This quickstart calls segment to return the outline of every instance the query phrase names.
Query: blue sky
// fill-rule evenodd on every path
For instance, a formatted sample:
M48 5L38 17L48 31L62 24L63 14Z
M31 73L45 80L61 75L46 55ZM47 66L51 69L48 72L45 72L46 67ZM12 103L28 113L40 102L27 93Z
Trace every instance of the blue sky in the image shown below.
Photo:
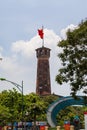
M68 27L69 28L75 28L81 21L83 19L87 18L87 0L43 0L45 1L37 0L0 0L0 55L3 59L0 63L0 77L4 77L12 81L16 82L20 84L23 79L24 83L24 93L27 94L25 93L35 92L36 82L36 76L37 62L35 50L36 48L41 47L41 40L38 35L37 33L37 29L42 27L42 25L44 26L45 40L45 46L51 48L50 66L51 74L51 84L52 92L57 93L55 94L65 95L65 96L70 94L70 89L69 85L64 84L62 87L58 85L55 81L55 77L57 73L58 69L61 65L59 59L58 60L57 55L61 50L61 49L57 47L58 41L62 38L60 37L65 37L65 33ZM8 89L13 87L9 84L0 82L0 89L1 91L8 88Z

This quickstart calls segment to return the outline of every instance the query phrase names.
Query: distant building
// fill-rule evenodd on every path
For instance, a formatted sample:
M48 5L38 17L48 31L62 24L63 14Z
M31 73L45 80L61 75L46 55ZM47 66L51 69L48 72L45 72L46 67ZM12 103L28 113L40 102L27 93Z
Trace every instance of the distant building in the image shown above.
M46 95L50 95L51 93L51 89L50 74L49 60L50 56L50 49L45 47L40 47L42 48L38 48L36 49L37 63L37 72L36 87L36 94L40 95L44 95L42 96Z

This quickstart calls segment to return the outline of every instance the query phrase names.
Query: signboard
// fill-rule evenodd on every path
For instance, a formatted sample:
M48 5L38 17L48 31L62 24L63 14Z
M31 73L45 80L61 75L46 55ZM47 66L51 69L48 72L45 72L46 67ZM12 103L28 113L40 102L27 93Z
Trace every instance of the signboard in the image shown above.
M40 130L45 130L45 126L40 126Z
M37 125L42 126L46 126L47 124L47 122L45 121L36 121L36 125L39 126Z

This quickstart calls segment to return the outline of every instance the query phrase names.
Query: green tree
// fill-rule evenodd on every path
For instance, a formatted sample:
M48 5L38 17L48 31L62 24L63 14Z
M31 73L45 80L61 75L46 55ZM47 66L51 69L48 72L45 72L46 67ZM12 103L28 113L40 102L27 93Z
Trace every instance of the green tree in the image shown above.
M9 91L6 90L1 93L0 94L0 125L3 126L7 124L8 122L13 123L15 121L16 121L20 122L22 118L21 113L21 104L22 106L21 101L22 101L21 98L21 94L19 93L14 89L13 90L9 90ZM55 101L58 97L59 96L53 95L46 96L40 97L41 96L34 94L36 93L30 93L32 94L24 95L24 121L31 121L29 120L33 121L38 120L36 121L41 121L45 120L46 122L46 111L49 105L50 104ZM83 124L83 117L84 119L83 115L84 111L87 111L87 107L83 106L85 107L80 106L82 107L68 107L65 109L61 111L60 112L57 117L58 123L59 125L63 125L65 119L70 119L71 121L72 117L74 117L77 113L80 118L80 119ZM73 114L72 112L73 110Z
M59 72L57 76L56 77L56 81L60 84L62 84L64 82L69 82L71 87L71 92L72 90L71 94L74 96L76 96L78 90L79 90L83 89L83 93L85 92L87 95L87 88L86 90L87 82L87 20L83 21L82 21L74 31L68 30L67 35L67 39L65 40L60 41L58 45L58 46L62 48L63 51L60 53L58 55L62 63L62 67L59 70Z
M5 90L1 92L3 93L0 93L0 104L3 108L5 105L5 107L8 111L8 117L7 115L8 119L6 117L5 121L8 122L9 120L10 124L11 122L13 127L13 123L16 121L18 121L22 120L22 98L21 94L16 91L17 90L13 88L13 90L7 90L9 91ZM3 120L3 115L2 118Z
M60 97L56 96L58 95L53 94L49 95L41 97L42 99L45 103L47 107L52 103Z
M10 117L9 109L5 106L0 105L0 126L2 126L6 125L9 121L9 115Z
M36 120L40 119L40 116L44 117L43 116L43 114L46 114L46 109L45 102L42 100L40 99L42 98L38 97L40 96L34 93L30 93L32 94L26 95L26 112L28 113L27 117L28 115L28 120L33 120L35 124Z
M59 125L63 126L64 124L65 119L66 120L70 121L71 124L73 124L73 120L75 116L78 116L80 118L80 122L81 128L84 128L84 113L85 107L79 106L69 106L65 108L66 109L61 110L57 116L58 125Z

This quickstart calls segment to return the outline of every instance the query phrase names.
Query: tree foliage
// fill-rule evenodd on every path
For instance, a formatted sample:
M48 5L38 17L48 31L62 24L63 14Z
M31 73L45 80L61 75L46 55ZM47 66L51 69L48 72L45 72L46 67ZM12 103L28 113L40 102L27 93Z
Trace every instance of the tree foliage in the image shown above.
M40 96L34 93L30 93L32 94L26 95L26 111L28 114L28 120L33 120L35 122L37 119L38 121L38 116L40 116L46 113L46 106L44 101L42 100L41 100ZM39 117L39 119L40 119L40 118Z
M63 126L64 124L65 119L66 120L70 121L70 124L73 125L73 121L76 116L78 116L80 120L80 127L83 128L84 128L84 112L85 110L86 112L87 108L85 105L84 107L80 106L70 106L66 107L63 111L62 109L57 116L57 119L58 125Z
M22 119L22 112L21 114L22 102L21 93L19 93L14 89L12 90L8 90L8 91L6 90L0 93L0 126L3 126L9 124L7 123L12 123L12 125L15 121L20 122ZM24 105L23 114L23 119L24 123L26 121L34 121L35 123L36 119L38 121L47 121L46 116L46 111L49 105L55 101L57 98L58 100L58 96L53 94L54 95L45 96L41 97L38 95L34 93L29 93L31 94L25 95L23 96L24 100L23 107ZM66 110L64 110L60 111L60 112L57 117L58 121L59 126L60 125L63 124L65 119L69 119L69 120L77 114L80 116L81 121L83 121L83 112L86 111L87 111L87 107L83 107L79 108L79 111L75 106L75 110L74 107L69 107L71 108L66 108ZM73 114L72 112L73 110Z
M22 120L22 101L21 97L23 97L19 95L22 95L16 91L17 90L13 88L13 90L7 90L9 91L5 90L1 92L3 93L0 93L0 103L1 107L0 107L2 111L3 108L3 114L1 114L1 119L4 119L5 116L5 123L7 124L9 122L13 123L12 124L16 121Z
M60 84L62 84L64 82L69 82L71 87L71 92L72 90L71 94L74 96L76 96L78 90L79 90L83 89L83 93L85 92L87 95L87 88L86 90L87 84L87 20L83 21L82 21L74 31L68 30L67 35L67 39L65 40L60 41L58 45L58 46L62 48L62 52L58 54L59 57L62 63L62 67L60 68L58 72L59 72L57 76L56 77L56 81Z
M4 126L7 122L9 122L10 113L8 108L7 107L3 105L4 106L0 105L0 126Z
M42 99L45 103L47 107L52 103L59 98L58 95L52 94L51 95L43 96Z

